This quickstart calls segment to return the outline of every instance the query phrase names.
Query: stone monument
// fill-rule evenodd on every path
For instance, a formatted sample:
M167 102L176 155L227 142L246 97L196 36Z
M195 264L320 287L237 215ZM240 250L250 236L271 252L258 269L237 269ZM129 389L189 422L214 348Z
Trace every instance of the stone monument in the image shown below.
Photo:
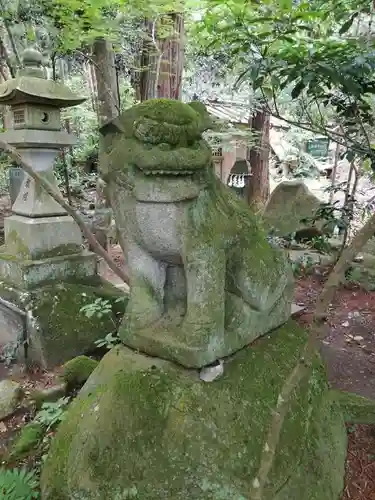
M107 161L100 167L107 183L121 242L127 257L131 280L130 298L120 332L121 343L104 357L70 408L53 441L41 476L42 500L116 500L123 499L156 500L247 500L250 486L256 476L264 441L283 383L300 357L307 334L290 320L293 282L291 269L283 251L270 246L261 223L242 200L215 177L210 148L201 136L210 123L205 107L197 102L189 104L167 100L150 100L132 108L102 130L108 149ZM346 446L344 421L337 403L329 393L324 369L318 356L313 369L293 395L264 498L268 500L304 499L309 500L337 500L342 489ZM224 374L209 384L201 380L202 373L219 365L224 365Z
M281 237L285 237L293 233L316 226L319 230L322 226L322 222L318 221L314 224L309 220L315 216L318 209L322 206L322 202L312 193L303 181L299 180L294 180L290 181L284 181L277 185L271 194L264 210L263 216L265 225L272 230L274 234ZM304 222L305 219L310 222Z
M44 366L49 366L67 359L93 344L99 333L77 332L77 325L81 325L81 318L75 317L77 305L82 302L80 287L69 283L98 283L96 254L84 250L81 231L75 222L57 202L28 175L24 175L21 187L12 208L12 215L4 220L5 243L0 252L0 274L3 285L2 314L6 314L6 300L17 303L21 310L27 308L35 321L29 321L28 333L29 355ZM75 144L75 138L61 129L60 109L80 104L86 99L75 95L68 87L47 79L45 69L42 65L42 55L34 49L26 49L23 55L23 68L19 70L17 77L0 85L0 103L10 106L13 117L13 128L1 134L4 141L17 148L21 156L43 177L59 191L53 169L55 159L61 148ZM48 294L54 292L57 298L63 293L62 288L70 295L71 304L65 303L67 319L72 314L70 324L52 326L53 311L61 318L64 314L55 307L62 302L55 299L54 308L48 311ZM59 292L47 287L59 284ZM73 294L72 286L76 287Z

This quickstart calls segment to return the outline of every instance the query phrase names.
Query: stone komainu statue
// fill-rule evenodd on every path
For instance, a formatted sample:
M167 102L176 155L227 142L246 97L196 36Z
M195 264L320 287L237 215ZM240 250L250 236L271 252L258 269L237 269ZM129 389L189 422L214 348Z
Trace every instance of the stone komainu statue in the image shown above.
M177 101L160 99L147 101L128 109L117 119L104 127L101 131L107 148L106 158L100 166L103 177L107 182L110 199L131 278L131 289L129 303L119 334L124 344L152 355L170 359L189 367L201 367L233 352L286 321L290 315L293 290L292 270L285 253L270 246L260 222L247 205L218 180L214 173L211 150L201 134L211 126L209 116L203 104L196 102L187 104Z

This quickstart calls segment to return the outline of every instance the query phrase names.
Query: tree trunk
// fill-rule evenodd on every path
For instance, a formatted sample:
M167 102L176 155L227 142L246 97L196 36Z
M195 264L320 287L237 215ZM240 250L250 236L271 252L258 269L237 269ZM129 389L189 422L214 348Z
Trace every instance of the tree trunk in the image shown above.
M270 190L269 183L269 143L270 121L270 115L264 110L257 110L249 120L249 126L258 136L257 144L251 148L248 148L248 160L251 166L251 175L249 179L249 183L248 200L249 204L254 206L259 209L263 207L268 199Z
M95 40L93 47L93 70L97 95L96 104L98 117L99 127L112 120L119 114L119 99L115 59L112 44L104 39L99 38ZM96 238L105 250L108 248L108 233L112 218L112 214L109 201L106 195L105 185L104 181L100 178L100 170L96 188L95 215L93 225L93 232ZM100 137L99 142L99 154L98 163L101 164L101 157L104 151L104 146Z
M173 13L158 18L153 21L149 20L145 21L145 30L147 34L147 39L144 43L141 59L141 72L139 80L139 89L135 90L141 101L154 98L161 98L180 99L181 95L181 86L184 58L184 19L182 14L177 13Z

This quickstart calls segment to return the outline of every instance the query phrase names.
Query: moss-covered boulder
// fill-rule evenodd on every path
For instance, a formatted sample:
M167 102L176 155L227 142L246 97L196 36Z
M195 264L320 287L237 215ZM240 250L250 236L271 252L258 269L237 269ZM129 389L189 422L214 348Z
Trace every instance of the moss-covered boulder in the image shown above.
M313 224L304 222L303 219L308 219L313 217L316 213L317 209L321 206L321 202L308 188L303 182L298 181L286 181L279 183L271 194L264 211L263 217L265 224L279 236L287 236L292 233L308 228L311 228ZM320 228L322 224L320 220L316 225Z
M97 366L99 362L87 356L82 355L74 358L65 363L63 367L62 378L68 387L77 387L83 385Z
M58 430L42 472L42 500L119 500L132 498L142 500L247 500L250 485L256 473L271 415L283 383L298 359L307 335L292 321L285 326L258 340L226 362L224 376L209 385L199 380L198 373L156 358L149 358L119 345L108 353L86 383ZM326 374L318 357L312 371L295 393L286 420L264 500L338 500L343 487L346 435L342 413L327 387Z

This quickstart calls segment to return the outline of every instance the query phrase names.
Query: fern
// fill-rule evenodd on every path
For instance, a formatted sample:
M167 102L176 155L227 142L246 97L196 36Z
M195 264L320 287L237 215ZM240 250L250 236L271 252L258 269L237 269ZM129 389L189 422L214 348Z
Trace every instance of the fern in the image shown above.
M1 468L0 471L0 498L3 500L35 500L41 498L38 491L39 485L39 481L34 471L28 471L25 468L8 470Z

